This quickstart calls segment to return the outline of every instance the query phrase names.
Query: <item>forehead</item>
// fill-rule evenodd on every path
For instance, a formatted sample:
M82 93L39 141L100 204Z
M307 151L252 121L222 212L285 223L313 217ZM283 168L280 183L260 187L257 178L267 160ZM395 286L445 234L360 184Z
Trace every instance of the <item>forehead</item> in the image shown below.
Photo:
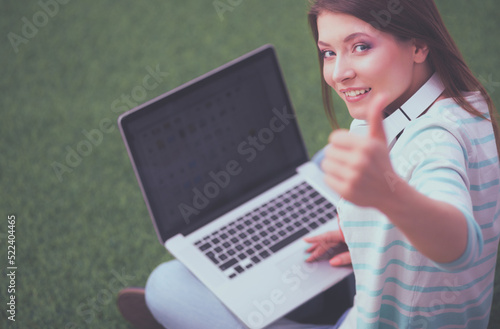
M371 36L375 36L381 33L368 23L351 15L326 11L323 11L318 17L317 22L319 41L330 43L342 43L345 38L355 33L363 33Z

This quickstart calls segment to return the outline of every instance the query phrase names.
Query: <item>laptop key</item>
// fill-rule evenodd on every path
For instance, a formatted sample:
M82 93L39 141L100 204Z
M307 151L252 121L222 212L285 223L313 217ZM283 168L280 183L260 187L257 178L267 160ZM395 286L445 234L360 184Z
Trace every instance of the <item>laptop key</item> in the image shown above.
M275 253L289 244L296 240L305 235L309 232L306 228L302 228L289 236L280 241L276 244L270 247L270 250Z
M205 251L211 247L211 244L210 243L206 243L202 245L198 248L202 251Z
M321 197L315 201L313 202L317 205L319 205L325 202L327 200L322 197Z
M261 260L259 257L255 256L250 259L256 264L260 262Z
M218 265L219 263L219 262L213 253L210 252L205 255L215 264Z
M219 268L223 271L224 271L230 268L234 265L238 263L238 261L234 258L231 259L219 266Z
M269 252L265 250L266 251L263 251L258 255L264 259L270 256L270 253Z

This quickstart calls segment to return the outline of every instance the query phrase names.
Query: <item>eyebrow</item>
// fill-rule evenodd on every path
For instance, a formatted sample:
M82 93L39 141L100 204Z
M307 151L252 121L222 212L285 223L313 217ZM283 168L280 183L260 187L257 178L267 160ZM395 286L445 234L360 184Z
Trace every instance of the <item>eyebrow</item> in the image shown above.
M358 32L351 34L344 39L343 42L346 43L358 37L363 36L368 36L366 33ZM327 43L322 41L318 41L318 45L323 46L329 46L331 45Z

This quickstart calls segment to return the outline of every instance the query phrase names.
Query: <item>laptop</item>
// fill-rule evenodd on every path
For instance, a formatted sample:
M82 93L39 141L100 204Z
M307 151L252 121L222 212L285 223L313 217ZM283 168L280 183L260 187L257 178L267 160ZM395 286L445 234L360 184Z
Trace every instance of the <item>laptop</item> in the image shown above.
M317 235L337 228L335 205L339 198L324 182L320 168L309 160L273 46L265 45L202 76L141 105L121 115L118 120L121 133L160 242L221 300L224 305L249 328L264 328L352 273L351 268L332 268L326 260L310 263L304 262L307 245L301 238Z

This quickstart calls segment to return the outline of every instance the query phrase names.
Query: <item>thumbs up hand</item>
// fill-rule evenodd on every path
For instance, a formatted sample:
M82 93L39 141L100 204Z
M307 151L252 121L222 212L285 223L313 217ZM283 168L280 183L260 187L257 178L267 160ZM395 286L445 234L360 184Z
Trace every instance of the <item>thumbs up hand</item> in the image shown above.
M369 136L362 137L351 134L346 130L338 130L333 132L329 138L330 147L327 148L322 164L322 168L325 173L325 179L327 184L345 199L359 206L379 208L394 192L394 177L397 177L391 165L383 123L382 113L388 102L384 95L375 100L373 108L368 110L367 117L369 128ZM388 178L392 179L391 183Z

